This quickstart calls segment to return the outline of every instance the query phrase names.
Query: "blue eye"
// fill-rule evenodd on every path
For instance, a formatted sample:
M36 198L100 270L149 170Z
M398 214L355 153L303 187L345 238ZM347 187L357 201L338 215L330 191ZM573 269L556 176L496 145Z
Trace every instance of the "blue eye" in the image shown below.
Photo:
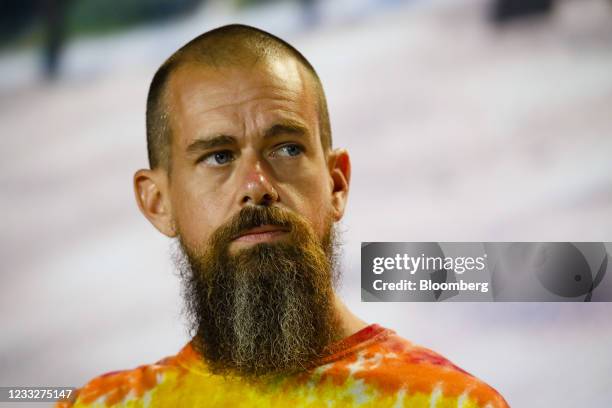
M303 150L299 145L295 144L290 144L282 146L274 152L274 155L276 155L288 157L294 157L299 155L304 152L303 151Z
M201 161L207 165L215 167L224 165L234 160L234 157L232 152L228 150L223 150L225 151L220 151L212 153L204 157Z

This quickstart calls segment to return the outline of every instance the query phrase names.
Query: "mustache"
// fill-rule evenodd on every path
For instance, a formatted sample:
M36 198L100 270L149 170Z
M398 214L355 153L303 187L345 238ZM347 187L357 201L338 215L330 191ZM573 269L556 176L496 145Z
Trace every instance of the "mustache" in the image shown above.
M226 223L217 229L212 238L213 242L222 243L226 243L254 228L264 225L268 225L277 226L286 229L290 232L294 231L296 224L300 222L298 217L289 211L277 207L255 206L245 206Z

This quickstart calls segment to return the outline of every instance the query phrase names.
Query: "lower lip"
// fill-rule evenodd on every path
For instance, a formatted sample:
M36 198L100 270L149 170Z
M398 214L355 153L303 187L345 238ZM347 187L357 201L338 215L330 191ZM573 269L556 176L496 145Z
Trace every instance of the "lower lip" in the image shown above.
M271 241L287 233L285 231L278 231L270 231L258 233L244 235L239 237L234 241L239 242L246 242L251 243L266 242Z

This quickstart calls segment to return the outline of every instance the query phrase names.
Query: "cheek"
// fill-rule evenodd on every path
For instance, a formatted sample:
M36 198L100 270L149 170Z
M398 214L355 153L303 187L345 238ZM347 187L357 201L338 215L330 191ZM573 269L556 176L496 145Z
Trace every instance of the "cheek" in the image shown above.
M308 220L320 238L324 233L332 213L331 194L325 179L319 175L317 177L305 178L301 182L286 186L291 196L291 202L285 203L289 206L295 209L295 211Z
M221 207L217 201L209 199L207 194L196 189L190 189L186 188L181 190L177 190L173 197L173 218L177 226L180 235L185 243L191 246L198 246L204 244L215 230L217 223L217 219L221 218Z

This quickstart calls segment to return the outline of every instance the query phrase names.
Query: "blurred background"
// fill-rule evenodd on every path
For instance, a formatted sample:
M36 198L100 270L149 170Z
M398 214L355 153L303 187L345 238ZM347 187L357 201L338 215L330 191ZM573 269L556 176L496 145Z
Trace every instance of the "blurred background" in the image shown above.
M612 2L605 0L313 0L309 1L95 0L3 0L0 4L0 183L1 189L0 386L78 386L106 371L130 368L176 353L188 340L183 318L180 285L170 258L172 244L147 223L136 207L132 189L133 171L146 166L145 103L149 80L166 57L196 35L222 24L238 22L254 25L283 37L303 52L320 74L328 97L335 146L347 147L352 156L353 172L349 208L342 224L344 248L342 295L351 309L365 320L390 327L406 338L437 351L495 387L513 407L612 407L612 304L526 303L473 304L361 303L359 265L360 241L612 241Z

